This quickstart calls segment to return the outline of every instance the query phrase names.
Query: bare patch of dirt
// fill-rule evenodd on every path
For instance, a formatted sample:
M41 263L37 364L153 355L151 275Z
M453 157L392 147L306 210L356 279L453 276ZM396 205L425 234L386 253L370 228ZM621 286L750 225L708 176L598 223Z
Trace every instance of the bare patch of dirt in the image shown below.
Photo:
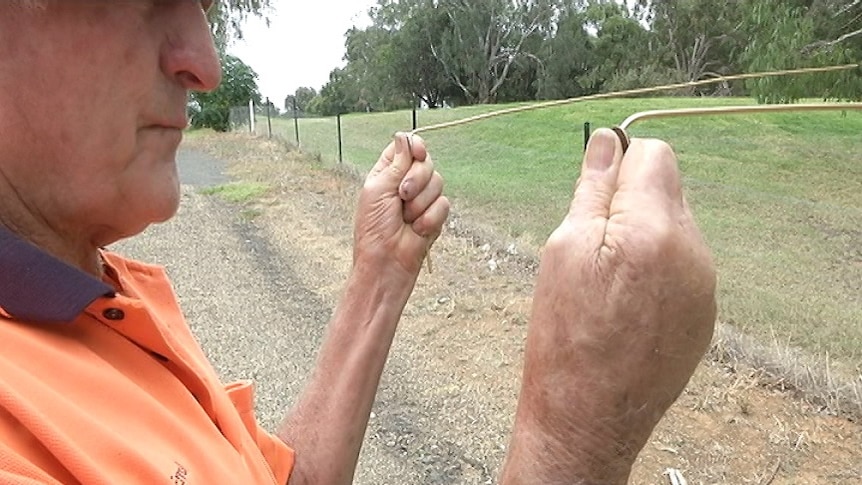
M442 411L430 411L435 441L430 445L408 440L402 442L404 453L443 442L471 450L472 460L453 483L487 483L502 461L517 397L523 348L533 286L533 268L524 262L536 258L504 240L491 244L464 232L461 222L455 222L433 248L434 274L423 274L404 315L392 353L410 368L415 400L435 403ZM764 387L758 373L743 371L709 359L702 363L685 392L663 420L638 459L630 482L637 484L671 483L665 473L668 468L679 469L690 484L829 484L862 482L862 426L845 417L832 416L777 389ZM290 244L307 249L306 264L315 276L309 286L317 287L323 301L335 301L351 261L352 219L358 180L314 164L279 144L238 135L197 138L186 145L231 162L231 174L240 179L266 182L272 189L255 204L261 215L254 221L266 229L276 244ZM375 420L373 416L369 432L374 435ZM439 483L427 477L425 483Z

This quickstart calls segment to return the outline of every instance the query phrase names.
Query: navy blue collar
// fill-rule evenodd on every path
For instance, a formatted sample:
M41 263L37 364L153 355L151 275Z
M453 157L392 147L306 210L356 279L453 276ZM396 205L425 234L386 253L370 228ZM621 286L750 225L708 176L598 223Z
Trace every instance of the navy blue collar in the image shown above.
M113 288L98 279L52 256L0 226L0 307L15 319L28 322L49 323L64 323L73 321L97 298L114 294Z

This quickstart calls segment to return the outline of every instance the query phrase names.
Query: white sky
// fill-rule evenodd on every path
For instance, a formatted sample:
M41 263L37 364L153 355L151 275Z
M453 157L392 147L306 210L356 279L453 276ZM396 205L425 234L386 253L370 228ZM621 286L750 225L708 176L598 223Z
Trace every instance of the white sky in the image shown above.
M269 97L274 104L282 108L286 96L293 93L299 86L308 86L318 90L327 82L330 71L344 65L344 33L353 25L364 27L370 24L367 14L368 9L376 4L376 0L273 0L274 10L269 16L271 22L269 27L260 19L250 19L243 29L245 40L236 42L228 51L252 67L259 76L258 85L263 96Z

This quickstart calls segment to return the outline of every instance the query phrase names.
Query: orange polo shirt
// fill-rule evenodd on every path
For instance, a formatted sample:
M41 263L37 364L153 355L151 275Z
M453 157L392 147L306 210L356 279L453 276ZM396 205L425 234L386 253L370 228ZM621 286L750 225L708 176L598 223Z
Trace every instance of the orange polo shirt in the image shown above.
M164 485L285 485L294 462L293 450L258 426L253 411L253 387L249 381L223 386L185 322L165 273L161 268L134 262L105 251L104 256L116 289L49 256L0 228L0 484Z

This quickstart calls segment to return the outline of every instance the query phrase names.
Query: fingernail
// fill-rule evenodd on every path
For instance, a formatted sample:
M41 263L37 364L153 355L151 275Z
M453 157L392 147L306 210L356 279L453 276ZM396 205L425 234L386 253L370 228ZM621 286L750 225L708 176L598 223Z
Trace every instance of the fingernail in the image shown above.
M401 185L400 190L402 198L406 198L405 199L410 197L410 190L412 187L412 182L409 180L405 180Z
M589 141L585 156L584 166L590 169L604 171L611 167L614 161L616 145L616 136L612 131L603 130L597 131Z

